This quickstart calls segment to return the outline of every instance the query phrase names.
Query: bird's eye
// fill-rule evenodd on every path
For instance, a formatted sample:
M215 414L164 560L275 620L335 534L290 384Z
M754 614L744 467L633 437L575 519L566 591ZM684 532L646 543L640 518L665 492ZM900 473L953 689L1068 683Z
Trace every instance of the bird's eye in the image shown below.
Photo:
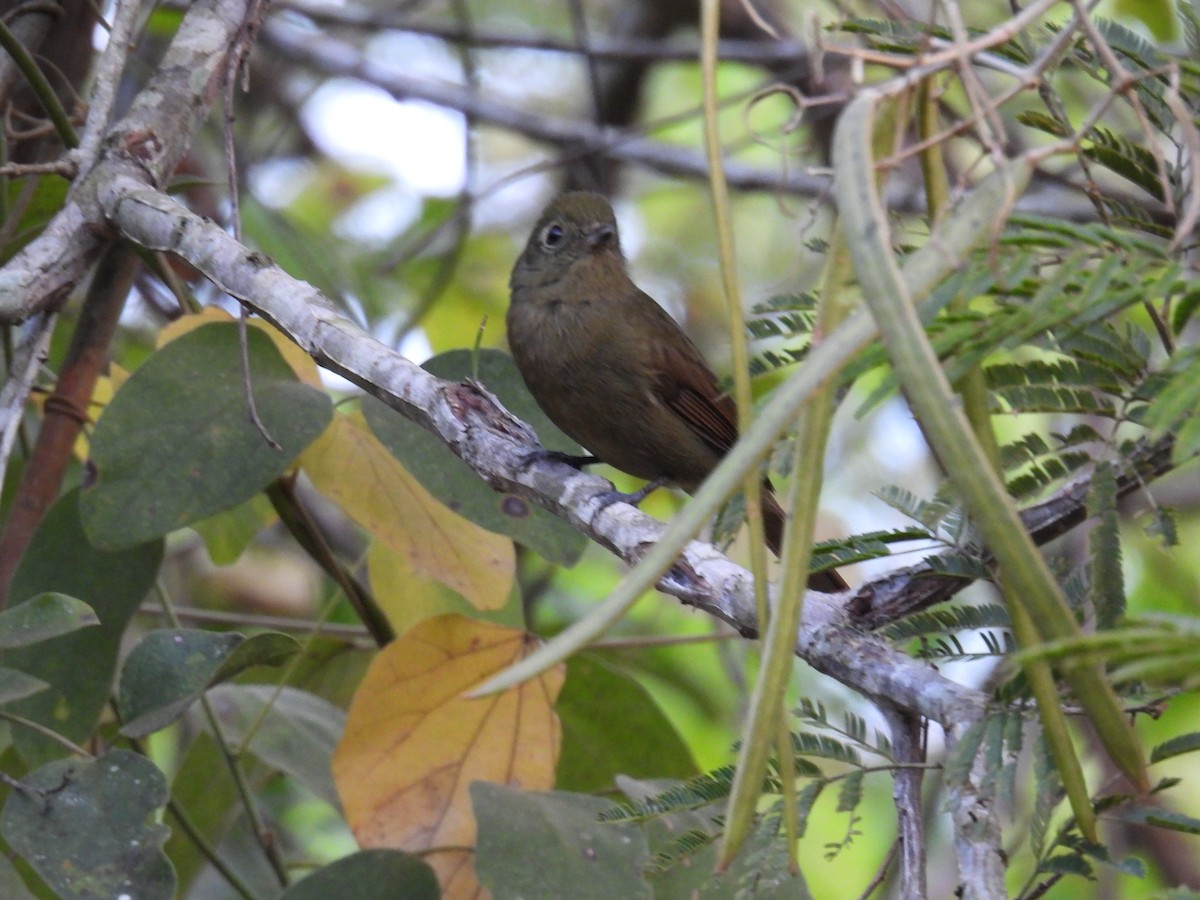
M545 228L542 235L542 245L548 249L552 249L561 243L565 233L562 227L558 223L553 223Z

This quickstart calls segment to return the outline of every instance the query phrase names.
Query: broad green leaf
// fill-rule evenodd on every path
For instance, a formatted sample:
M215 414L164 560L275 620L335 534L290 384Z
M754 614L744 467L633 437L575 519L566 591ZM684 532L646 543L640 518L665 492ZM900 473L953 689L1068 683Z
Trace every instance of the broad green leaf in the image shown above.
M587 544L584 537L557 517L518 496L496 492L432 434L373 398L363 402L363 411L369 425L382 442L431 493L450 508L486 529L512 537L553 563L573 566ZM452 351L430 359L424 367L439 377L457 381L476 376L513 413L532 425L547 447L580 454L580 447L554 427L531 399L510 356L497 350L481 350L474 364L468 351Z
M591 900L630 900L653 897L652 890L639 871L649 857L645 835L635 825L598 822L598 814L612 803L589 795L554 792L541 793L477 781L470 788L477 826L476 867L480 882L498 897L563 897L586 896Z
M47 689L49 686L45 681L7 667L0 667L0 705L27 697Z
M441 895L436 878L431 868L420 857L394 850L373 849L360 851L321 868L286 891L280 900L397 900L437 900Z
M213 846L218 846L232 827L231 810L237 808L238 801L237 789L232 779L227 776L228 770L219 748L207 731L200 731L184 748L185 754L173 772L170 794L181 807L186 810L194 828ZM189 886L210 863L188 834L174 827L165 848L175 867L180 885Z
M47 592L31 598L5 611L0 614L0 648L7 649L34 644L87 627L99 625L99 621L94 611L86 603L64 594L53 592Z
M1135 19L1147 27L1156 40L1165 42L1177 39L1179 32L1179 22L1173 0L1114 0L1113 8L1118 16Z
M497 609L507 601L515 573L515 555L511 540L487 531L457 515L424 489L379 442L358 413L336 416L327 431L303 454L302 465L317 489L340 506L354 520L392 550L404 556L412 571L422 578L432 578L458 592L476 608Z
M248 668L258 665L279 665L300 650L299 644L290 636L279 633L264 633L248 638L236 633L221 633L190 629L162 629L149 632L130 652L122 669L117 706L124 723L120 733L133 737L142 737L165 727L176 719L212 685L229 679Z
M22 779L26 790L12 790L0 816L0 829L8 842L62 898L100 898L135 897L139 900L171 899L175 891L175 874L162 848L170 830L156 820L168 799L166 780L157 767L142 755L116 748L96 760L65 759L46 764Z
M263 494L258 494L241 504L191 525L204 542L210 558L215 565L222 566L231 565L238 560L246 549L265 526L276 520L277 516L268 499Z
M317 389L323 389L319 367L310 355L288 338L276 327L262 319L254 318L246 320L247 327L256 329L268 337L301 382ZM156 335L156 345L159 349L179 337L207 324L237 324L237 319L228 312L218 307L210 306L195 314L183 316L164 326Z
M227 739L273 768L294 778L323 800L336 807L338 800L330 768L332 753L345 728L346 713L322 698L295 688L269 685L223 684L209 690L209 701Z
M686 778L698 773L687 746L652 697L635 679L597 660L593 654L573 656L567 663L567 677L556 707L563 729L563 743L557 769L555 786L560 790L583 792L605 791L614 788L616 776Z
M288 468L302 450L323 431L333 412L327 395L299 382L268 336L255 327L247 330L251 380L256 407L266 431L283 449L274 450L248 417L236 325L216 322L193 329L152 354L117 393L97 423L90 448L97 481L81 495L81 513L87 533L96 545L112 549L129 546L163 535L241 503L258 493Z
M9 900L35 900L35 895L28 888L12 861L6 855L0 855L0 895Z
M6 651L4 664L50 684L50 689L13 704L9 710L49 727L72 741L83 742L92 732L109 699L122 638L129 620L151 587L162 560L163 549L161 540L111 552L93 548L82 531L78 509L78 491L72 491L59 500L47 513L24 556L13 581L9 597L15 603L40 594L57 593L74 597L90 606L99 620L99 627L81 629L32 646ZM61 745L27 729L13 729L14 740L24 759L33 764L60 757L67 751Z
M471 782L485 780L537 790L552 787L561 737L553 706L563 681L561 667L503 693L475 700L464 697L464 692L526 655L530 638L523 632L448 614L422 623L379 651L350 706L345 732L333 756L333 775L347 820L360 845L420 851L432 847L471 847L476 839L468 792ZM434 853L428 858L448 896L469 896L476 884L468 851Z

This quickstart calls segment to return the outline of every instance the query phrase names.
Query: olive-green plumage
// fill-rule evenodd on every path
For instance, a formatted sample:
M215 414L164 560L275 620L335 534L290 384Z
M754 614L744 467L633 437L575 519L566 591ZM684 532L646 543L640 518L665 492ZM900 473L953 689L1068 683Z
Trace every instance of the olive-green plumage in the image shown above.
M634 476L650 480L661 479L692 493L737 440L736 407L696 347L668 314L630 279L620 247L615 216L606 198L594 193L572 192L561 195L546 208L515 265L510 279L511 301L507 316L508 339L515 361L534 399L556 425L603 461ZM762 497L768 545L778 556L785 515L767 484ZM841 577L831 571L812 577L810 587L828 591L846 589Z

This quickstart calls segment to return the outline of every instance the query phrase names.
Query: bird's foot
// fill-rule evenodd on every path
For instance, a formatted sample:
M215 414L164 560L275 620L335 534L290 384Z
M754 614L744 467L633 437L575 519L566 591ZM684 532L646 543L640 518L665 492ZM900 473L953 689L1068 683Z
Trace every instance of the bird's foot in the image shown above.
M597 464L602 461L593 455L577 455L543 448L539 448L527 454L521 461L521 467L524 468L536 462L547 461L560 462L579 470L588 465Z
M615 503L624 502L636 508L650 493L667 483L666 478L658 478L648 483L640 489L631 493L620 492L615 489L601 492L595 495L600 504L598 511L605 509Z

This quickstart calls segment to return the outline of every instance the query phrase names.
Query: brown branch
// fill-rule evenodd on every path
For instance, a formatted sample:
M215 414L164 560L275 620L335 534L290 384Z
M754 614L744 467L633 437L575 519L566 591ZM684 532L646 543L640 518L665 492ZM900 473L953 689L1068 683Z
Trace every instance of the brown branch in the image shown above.
M138 265L138 259L132 248L115 244L102 259L93 278L53 393L45 400L43 421L32 453L25 468L7 520L0 536L0 610L6 605L9 585L21 559L45 513L58 497L63 477L81 429L89 422L88 409L96 383L107 361L107 354Z

